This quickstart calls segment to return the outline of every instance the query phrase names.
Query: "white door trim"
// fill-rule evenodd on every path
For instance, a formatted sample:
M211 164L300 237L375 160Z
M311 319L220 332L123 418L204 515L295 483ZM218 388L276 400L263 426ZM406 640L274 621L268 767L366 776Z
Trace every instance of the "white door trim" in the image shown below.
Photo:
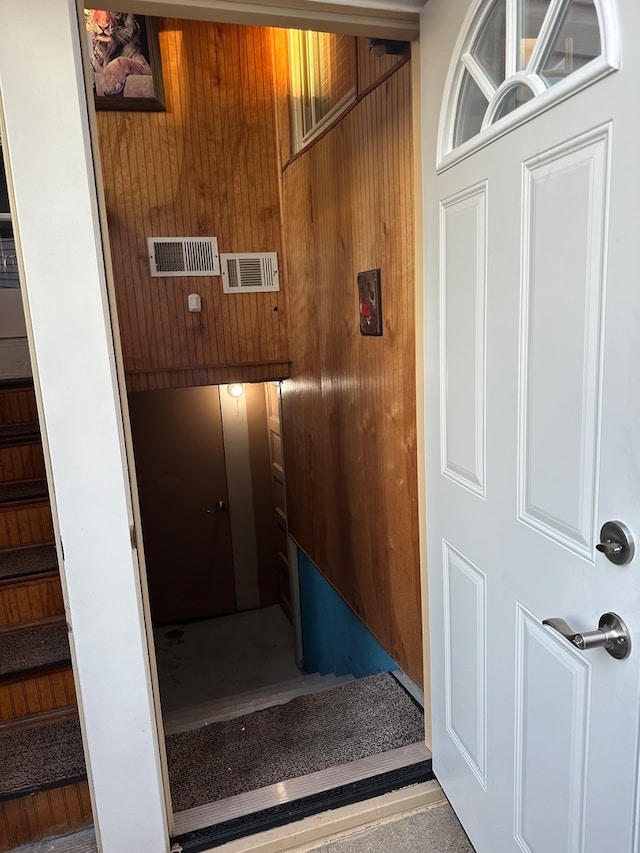
M116 313L110 314L107 294L114 291L110 260L103 252L109 236L100 234L104 211L93 103L87 104L78 19L83 7L71 0L26 0L0 6L0 95L3 110L1 131L7 150L25 308L35 384L52 487L52 504L59 554L64 546L62 577L79 698L79 706L99 849L123 853L168 851L171 814L153 644L149 637L150 626L144 559L130 544L134 520L139 518L134 471L128 469L126 448L131 446L120 351L112 339L118 328ZM399 39L417 39L422 0L320 3L315 0L292 0L284 4L233 2L229 0L133 0L129 9L138 13L264 26L293 26ZM44 74L37 63L25 68L20 45L28 44L36 55L47 56L55 43L56 60ZM49 20L46 30L32 27L34 20Z
M336 0L332 3L319 2L315 0L287 0L281 3L264 0L249 3L244 0L134 0L126 6L130 11L142 14L257 26L303 29L313 29L372 37L383 37L401 40L417 39L419 32L419 11L423 4L422 0L407 0L397 4L389 0L369 0L362 2L355 0Z

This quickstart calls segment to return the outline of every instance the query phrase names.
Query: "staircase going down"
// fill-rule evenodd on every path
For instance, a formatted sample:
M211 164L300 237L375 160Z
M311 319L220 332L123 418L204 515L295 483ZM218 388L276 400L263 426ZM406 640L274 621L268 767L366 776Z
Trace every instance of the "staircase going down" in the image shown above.
M92 823L88 785L76 722L78 717L64 609L33 386L25 381L0 382L0 853L29 842L67 833ZM57 760L71 749L78 754L76 771L70 779L67 762Z

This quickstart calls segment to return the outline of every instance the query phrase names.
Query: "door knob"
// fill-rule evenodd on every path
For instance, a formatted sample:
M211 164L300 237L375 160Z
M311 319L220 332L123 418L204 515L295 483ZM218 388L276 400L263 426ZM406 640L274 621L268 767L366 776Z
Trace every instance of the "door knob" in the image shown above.
M220 500L215 503L213 507L206 509L206 513L209 514L227 511L227 507L225 503L221 500Z
M543 620L543 624L555 630L576 647L584 651L594 648L602 647L612 656L617 659L624 659L631 653L631 639L627 627L617 614L608 611L600 617L598 629L581 633L575 632L562 618L552 618Z
M624 565L628 563L633 559L635 551L635 546L633 537L626 525L619 521L608 521L602 527L600 533L600 543L596 545L596 550L603 554L612 562L617 565Z

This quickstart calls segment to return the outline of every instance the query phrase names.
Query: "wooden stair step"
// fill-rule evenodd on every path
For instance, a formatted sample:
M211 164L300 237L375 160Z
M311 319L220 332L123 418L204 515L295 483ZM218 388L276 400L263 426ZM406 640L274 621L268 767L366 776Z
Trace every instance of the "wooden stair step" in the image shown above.
M82 780L40 791L35 793L0 801L0 853L6 853L28 843L63 835L88 827L93 823L92 817L88 781Z
M38 417L34 391L32 382L24 381L5 381L0 384L0 425L11 425L29 423L37 423Z
M16 503L0 504L0 550L32 545L50 543L54 538L51 510L48 498L42 498Z
M0 480L5 483L23 480L40 480L45 478L45 469L43 452L40 440L38 438L8 446L2 446L0 441Z
M58 563L56 549L53 542L39 545L16 548L0 551L0 580L11 579L21 577L32 576L46 572L57 571Z
M70 663L71 657L66 624L31 628L10 633L0 634L0 681L8 676L14 676L19 673L25 673Z
M78 717L75 688L71 666L67 664L59 667L51 667L6 677L0 679L0 732L49 724L55 720L64 720Z
M48 497L48 489L46 480L42 479L35 479L10 482L0 482L0 504L20 503L43 499Z
M12 632L19 629L49 624L60 624L65 621L64 604L59 576L57 570L33 576L12 578L0 581L0 634Z
M38 422L29 422L14 424L4 424L0 425L0 446L6 447L40 440L40 431Z

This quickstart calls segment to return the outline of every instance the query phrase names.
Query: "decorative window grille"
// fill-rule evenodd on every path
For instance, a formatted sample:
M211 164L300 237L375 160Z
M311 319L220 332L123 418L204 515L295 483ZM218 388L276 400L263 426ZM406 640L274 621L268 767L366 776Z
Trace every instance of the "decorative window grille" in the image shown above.
M610 10L602 0L476 0L467 17L449 70L447 95L444 100L440 127L439 168L445 168L510 129L618 68L618 41Z

